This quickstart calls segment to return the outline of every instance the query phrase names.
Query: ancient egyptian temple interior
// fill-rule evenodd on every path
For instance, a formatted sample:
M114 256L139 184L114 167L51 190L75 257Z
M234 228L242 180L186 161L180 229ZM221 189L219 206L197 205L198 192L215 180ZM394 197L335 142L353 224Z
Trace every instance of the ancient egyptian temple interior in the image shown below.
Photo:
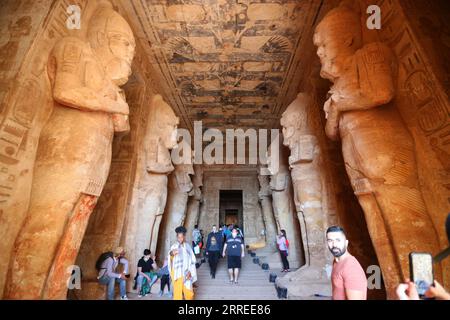
M129 262L128 299L138 298L133 282L144 249L150 249L161 268L176 237L175 227L185 226L187 243L192 243L195 224L206 237L214 225L239 225L246 245L239 285L240 299L331 299L333 258L327 244L326 229L336 224L344 228L349 252L359 261L368 279L367 299L396 299L396 286L410 276L410 252L425 252L434 256L449 247L445 224L450 205L450 1L444 0L25 0L1 0L0 13L0 299L105 299L105 286L99 284L95 264L100 254L122 247ZM231 294L225 259L219 261L217 278L210 279L208 265L201 253L197 257L196 299L229 299ZM283 229L289 241L290 272L280 272L282 264L276 239ZM450 258L433 264L435 280L450 290ZM156 294L141 299L170 299ZM276 279L270 283L269 274L276 274Z

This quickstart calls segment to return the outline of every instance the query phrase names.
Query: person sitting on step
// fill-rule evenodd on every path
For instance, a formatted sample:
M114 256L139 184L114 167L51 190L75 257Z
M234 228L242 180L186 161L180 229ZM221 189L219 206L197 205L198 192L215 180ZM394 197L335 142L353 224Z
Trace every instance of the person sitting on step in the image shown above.
M151 293L151 289L154 283L157 281L158 277L155 271L157 268L155 261L155 256L151 257L151 252L149 249L145 249L143 254L145 255L138 261L137 270L138 268L137 275L137 285L138 297L146 296Z

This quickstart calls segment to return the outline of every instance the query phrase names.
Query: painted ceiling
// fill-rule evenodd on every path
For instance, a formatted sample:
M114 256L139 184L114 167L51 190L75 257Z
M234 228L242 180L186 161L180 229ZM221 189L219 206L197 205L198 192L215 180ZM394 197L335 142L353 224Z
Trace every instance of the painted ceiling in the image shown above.
M280 113L287 104L294 99L307 61L305 51L312 52L311 34L319 12L323 1L311 0L153 0L144 1L133 0L126 5L137 33L137 37L143 45L165 88L164 95L181 119L183 126L192 129L194 120L202 120L204 128L271 128L277 125Z

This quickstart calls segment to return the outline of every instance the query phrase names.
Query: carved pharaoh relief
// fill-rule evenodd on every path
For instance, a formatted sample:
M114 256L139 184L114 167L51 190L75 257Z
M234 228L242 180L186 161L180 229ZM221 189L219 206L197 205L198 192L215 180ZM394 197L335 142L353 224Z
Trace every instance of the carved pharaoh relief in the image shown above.
M80 234L84 234L90 215L107 178L111 162L111 149L114 131L121 131L127 128L129 108L120 86L126 83L131 72L131 64L135 50L135 42L133 34L128 24L112 7L110 3L102 2L96 9L89 21L86 38L63 37L53 47L48 60L47 69L51 84L54 106L51 114L41 133L37 150L28 216L16 240L11 275L6 294L13 298L64 298L66 294L65 279L67 267L74 264L81 242ZM85 203L93 204L86 208ZM29 281L30 285L22 286Z
M341 139L343 155L349 177L356 195L364 211L368 227L383 273L388 295L393 295L394 287L408 275L407 255L412 251L439 252L439 245L437 231L426 208L421 191L413 139L393 101L396 89L394 84L397 73L396 57L387 45L381 42L363 43L360 14L343 2L340 6L330 11L317 26L313 37L322 66L320 75L334 83L329 92L330 96L324 106L327 121L325 130L328 137L335 140ZM427 91L422 86L414 94ZM436 266L436 274L440 276L440 266Z

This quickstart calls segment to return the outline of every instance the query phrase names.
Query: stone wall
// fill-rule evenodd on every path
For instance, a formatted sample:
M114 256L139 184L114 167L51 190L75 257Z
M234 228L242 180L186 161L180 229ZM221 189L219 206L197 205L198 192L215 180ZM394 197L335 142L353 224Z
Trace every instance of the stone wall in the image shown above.
M245 169L240 170L235 168L229 167L226 171L209 168L212 166L205 166L203 187L204 201L199 219L199 228L204 230L205 233L209 231L213 224L225 223L219 220L219 210L220 198L219 196L220 190L243 190L243 227L246 244L250 245L255 243L261 241L260 231L264 229L264 224L260 207L258 200L258 196L259 186L257 178L257 172L256 168L252 169Z
M149 104L144 102L151 100L155 93L154 89L155 85L147 76L149 71L144 57L139 47L133 64L133 76L124 87L125 92L130 109L130 132L126 134L116 135L114 141L110 173L104 189L90 219L77 261L83 273L82 291L78 294L78 298L98 298L97 288L103 293L96 280L97 272L95 268L95 261L101 253L107 251L112 251L118 246L122 244L121 237L127 220L127 216L130 210L129 205L131 201L132 192L138 170L142 165L138 160L141 155L140 151L143 142L144 132L147 122L149 111Z
M66 11L69 4L78 4L82 10L81 21L87 21L92 11L93 6L85 1L26 1L8 0L2 2L0 10L1 19L0 26L1 30L0 49L0 135L1 139L0 146L0 231L3 239L0 245L3 257L0 262L0 297L2 296L12 248L17 235L25 218L29 202L34 161L40 133L52 110L53 102L47 71L47 62L50 51L56 42L64 36L81 34L84 30L70 30L65 26L68 15Z

